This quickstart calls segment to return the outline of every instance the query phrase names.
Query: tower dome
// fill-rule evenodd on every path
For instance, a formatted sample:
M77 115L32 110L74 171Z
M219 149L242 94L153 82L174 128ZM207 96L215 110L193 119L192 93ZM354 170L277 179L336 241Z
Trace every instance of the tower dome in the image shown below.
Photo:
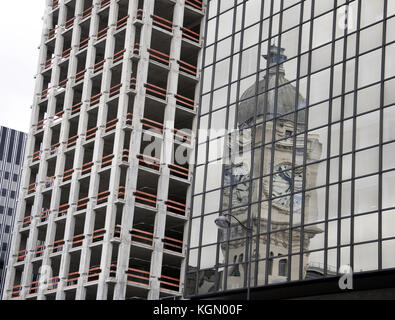
M269 55L262 56L268 61L269 69L268 76L259 81L257 87L256 83L246 89L241 97L238 109L238 124L239 128L253 124L255 113L256 112L257 119L266 113L266 121L284 115L283 119L294 122L294 116L295 106L299 109L305 108L306 102L302 96L296 89L285 77L285 72L282 65L278 66L277 101L275 95L275 90L266 91L266 88L276 88L276 82L277 65L284 62L287 58L284 54L285 49L272 46L271 45ZM297 125L304 125L305 121L305 111L298 112ZM258 103L256 107L255 103L256 88L258 87ZM277 108L274 107L277 102Z

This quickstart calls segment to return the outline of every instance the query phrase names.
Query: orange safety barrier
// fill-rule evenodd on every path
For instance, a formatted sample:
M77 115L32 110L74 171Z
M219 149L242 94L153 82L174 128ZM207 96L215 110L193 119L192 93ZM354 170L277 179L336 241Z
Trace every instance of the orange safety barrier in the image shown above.
M137 190L134 194L136 201L136 202L156 208L157 202L156 203L157 197L158 196L148 193Z
M179 94L177 94L175 95L176 99L177 103L178 103L183 106L187 107L191 109L194 109L194 100L191 99L186 97Z
M94 105L100 101L100 97L102 96L102 93L99 93L91 97L90 102L90 106L93 106Z
M87 38L80 42L80 45L79 50L81 50L88 46L90 38L91 37L87 37Z
M29 294L36 294L38 293L39 285L39 280L35 280L37 281L33 281L30 285L29 292Z
M101 166L102 168L112 163L112 160L114 156L114 154L110 154L105 156L102 158L102 166Z
M67 143L67 147L70 147L76 144L78 139L78 135L75 135L73 136L69 138L68 137Z
M41 158L42 150L40 150L33 153L33 159L32 157L33 162L39 160Z
M174 130L173 128L175 138L179 138L179 141L183 142L188 141L186 142L191 142L192 140L192 134L185 131L180 130L175 128Z
M184 61L180 60L178 60L179 68L187 73L192 74L190 75L196 76L197 74L197 67Z
M40 245L36 247L34 253L35 251L35 257L39 257L43 255L41 254L45 251L46 247L45 245Z
M160 159L143 154L140 154L136 156L139 160L139 165L149 168L154 169L159 171L160 167Z
M79 210L86 209L87 206L89 201L89 197L85 197L80 199L77 201L77 211Z
M151 15L152 21L153 19L153 24L157 26L161 27L171 32L172 32L173 22L171 21L156 15Z
M182 203L178 202L168 199L165 203L169 212L182 215L185 215L186 211L186 205Z
M71 28L74 24L75 17L72 18L66 21L65 26L66 30L67 29Z
M114 86L110 88L109 95L109 97L111 97L117 94L119 94L122 86L122 83L118 83L120 84L114 85Z
M200 34L197 33L185 27L181 27L182 32L182 36L187 38L197 43L200 43Z
M25 249L18 251L17 262L23 261L27 255L28 251Z
M71 52L72 48L70 48L62 52L62 59L64 59L68 58L71 54Z
M140 51L140 44L136 42L133 49L133 53L139 55Z
M52 253L59 252L63 250L63 245L64 247L65 242L62 238L61 240L58 240L53 243L52 252Z
M92 242L102 241L104 238L104 234L105 236L106 231L103 227L102 229L95 230L93 233Z
M102 0L100 4L100 8L104 8L105 7L109 4L110 4L111 0Z
M119 238L121 234L121 225L115 225L114 230L114 237L115 237Z
M47 88L43 90L42 90L40 99L42 100L43 99L47 98L48 94L49 96L49 90L52 88L50 87Z
M133 76L130 80L130 89L136 89L136 78L134 77Z
M121 28L127 24L127 20L129 17L129 15L126 16L118 20L117 23L116 30L120 29Z
M109 28L110 27L105 27L107 28L104 28L98 32L97 39L98 40L99 40L107 36L107 32Z
M51 58L45 61L44 68L45 69L46 69L52 66L53 62L53 60L56 58L54 57Z
M36 188L38 184L37 182L34 182L28 185L28 191L27 189L28 194L32 193L36 191Z
M153 240L153 233L138 229L134 228L130 231L131 237L131 241L138 242L144 244L148 244L148 245L152 246Z
M122 161L127 162L129 161L129 151L128 149L124 149L122 153Z
M113 264L110 265L110 269L109 276L112 277L116 277L117 265Z
M55 176L50 176L52 177L46 177L44 183L45 188L47 188L52 187L54 182L56 178Z
M100 267L94 267L89 269L88 274L87 280L88 282L98 280L98 278L100 275L101 271Z
M82 15L82 19L84 19L91 15L93 7L92 5L91 7L89 7L83 11Z
M124 50L121 50L118 52L114 54L113 59L113 63L114 63L122 59L123 59L124 53L126 50L127 49L122 49Z
M78 283L78 280L80 276L79 272L72 272L74 273L69 273L66 283L66 286L70 286L75 285Z
M125 186L120 186L118 190L118 199L123 200L124 200L125 196L125 192L126 190Z
M175 164L169 164L170 172L172 174L177 176L181 176L183 178L188 179L189 175L189 169Z
M179 286L180 279L171 277L165 275L161 275L161 276L159 279L161 286L161 288L178 292L179 290L180 284ZM175 287L178 290L174 290ZM168 288L170 287L171 289ZM165 280L162 280L163 279Z
M149 278L150 272L147 271L134 268L128 268L128 271L126 272L127 276L128 282L132 283L136 283L140 284L149 285ZM129 280L131 278L134 280Z
M80 72L76 73L75 78L75 82L77 82L84 78L86 71L86 69L81 70Z
M51 213L51 211L52 210L49 209L45 210L41 212L40 213L40 222L43 222L47 220Z
M85 237L85 235L83 234L78 234L80 235L75 235L72 239L72 245L73 249L75 247L81 246L83 241L84 241Z
M143 16L143 9L138 9L137 12L136 18L142 20Z
M148 50L149 54L150 58L151 58L157 61L165 63L167 65L169 65L170 61L170 56L160 51L151 48L149 49Z
M62 110L58 112L54 115L54 120L52 121L56 121L62 118L64 113L64 110Z
M96 133L98 128L97 126L92 128L91 128L86 131L85 141L86 139L86 141L96 136Z
M45 124L48 119L46 118L41 120L37 123L36 128L36 130L39 130L43 128Z
M53 277L49 279L48 280L48 285L47 290L53 290L57 289L58 285L58 284L60 281L60 280L59 276L54 276L56 277Z
M141 121L143 129L147 130L152 129L157 130L161 133L163 133L163 124L159 122L151 120L146 118L142 118Z
M52 3L52 10L55 10L59 5L59 0L54 0Z
M167 93L166 89L163 88L149 83L146 83L145 85L146 89L149 93L154 95L155 96L165 100L166 98Z
M64 170L63 178L63 182L66 181L70 178L71 178L74 171L74 169L69 169L65 171Z
M94 73L95 73L100 70L104 67L105 59L104 59L100 61L94 65L94 71L93 69Z
M73 115L80 111L81 109L81 107L83 103L81 102L74 104L71 108L71 115Z
M31 224L31 221L33 217L31 216L26 216L22 221L22 227L26 227Z
M52 155L56 154L59 149L60 145L59 141L58 143L56 143L50 146L50 155Z
M104 202L107 201L111 193L108 189L107 191L105 191L98 193L97 198L97 202L95 203L100 204Z
M90 172L92 168L94 163L93 162L89 162L87 163L86 163L82 165L82 169L81 171L82 175L83 175Z
M126 125L132 125L133 118L133 114L132 113L128 113L127 116L126 121Z
M48 40L49 40L55 37L57 29L60 27L58 26L55 27L49 30L48 35Z
M61 217L65 215L65 213L66 215L70 206L68 205L70 204L65 203L65 204L60 205L58 209L58 217Z
M18 284L20 285L14 285L12 288L12 296L13 298L21 296L20 295L21 290L22 292L22 285Z
M199 10L203 10L202 2L198 0L185 0L185 3Z

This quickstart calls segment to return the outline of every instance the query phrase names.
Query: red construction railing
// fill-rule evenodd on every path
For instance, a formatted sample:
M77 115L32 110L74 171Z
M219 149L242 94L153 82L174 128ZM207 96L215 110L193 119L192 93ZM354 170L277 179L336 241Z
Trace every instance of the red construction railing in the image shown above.
M72 27L74 25L75 17L73 17L71 18L65 22L65 28L68 29Z
M68 148L76 144L79 136L78 135L78 134L73 136L69 138L68 138L67 142L67 146Z
M42 90L40 98L42 100L46 98L47 98L48 94L49 96L49 92L51 88L52 87L49 87L47 88L43 90Z
M102 69L103 69L105 61L105 59L102 60L98 62L94 65L94 71L93 69L94 73L95 73Z
M191 6L199 10L203 10L203 5L201 1L197 0L185 0L185 2L186 4Z
M126 125L132 125L133 118L133 114L132 113L128 113L126 119Z
M157 196L146 192L144 192L137 190L134 194L136 201L137 202L146 205L156 208L157 202Z
M181 27L182 32L182 36L197 43L200 43L200 34L193 31L185 27Z
M89 201L89 197L85 197L80 199L77 201L77 211L80 210L86 209Z
M40 130L44 127L46 122L47 122L48 119L46 118L41 120L37 123L36 128L36 130Z
M39 257L42 256L43 252L45 251L46 247L45 245L40 245L36 247L34 251L35 255L35 257Z
M118 124L118 119L116 118L111 120L106 123L105 131L106 133L116 128L117 122Z
M42 150L37 150L39 151L34 152L32 156L32 160L33 162L39 160L41 158Z
M140 44L136 42L134 45L133 52L134 54L139 55L140 53Z
M60 280L59 276L54 276L56 277L53 277L49 279L48 280L48 285L47 290L53 290L57 289L58 285L58 284L60 281Z
M94 164L95 163L91 161L91 162L86 163L82 165L82 167L81 174L83 175L88 173L92 171L91 170Z
M178 60L179 68L180 70L185 71L185 72L194 76L197 76L197 67L182 60Z
M88 273L87 282L94 281L98 280L101 272L100 266L96 267L94 267L89 269Z
M172 32L173 24L173 22L171 21L156 15L151 15L153 23L153 25L155 25L164 29L168 31Z
M148 49L149 54L150 58L158 62L164 63L167 65L169 65L170 61L170 57L169 55L155 49L149 48L151 49Z
M102 168L107 166L111 164L114 157L114 154L110 154L105 156L102 158L102 166L101 166Z
M15 298L20 296L20 292L22 291L22 285L20 284L16 285L15 284L12 288L12 298Z
M70 206L68 203L66 203L61 205L60 205L58 209L58 217L61 217L65 215L65 213L66 215Z
M139 160L139 165L145 167L156 170L160 171L160 159L146 155L142 154L140 154L136 156Z
M179 214L185 216L186 210L186 205L182 203L168 199L165 203L167 206L167 210L172 213Z
M98 128L97 126L92 128L91 128L86 131L85 139L86 141L96 136L96 133Z
M124 162L128 162L129 160L129 151L128 149L124 149L122 152L122 161Z
M83 103L81 102L79 102L75 104L71 107L71 115L73 115L77 113L81 110L81 107Z
M62 53L62 59L64 59L68 58L71 54L71 52L72 48L71 48L64 50Z
M34 217L30 215L30 216L23 217L25 218L22 221L22 227L26 227L30 225L33 218Z
M50 176L52 177L46 177L44 183L44 187L47 188L52 187L56 178L55 176Z
M79 272L71 272L73 273L69 273L68 278L67 276L66 286L72 286L77 284L78 282L78 280L80 276Z
M111 277L115 278L116 276L117 269L117 265L113 264L111 264L110 267L109 277Z
M34 182L28 185L28 191L27 189L28 194L35 192L38 184L37 182Z
M142 127L145 131L146 130L154 129L156 131L160 131L158 132L163 133L163 123L162 123L145 118L143 118L141 119Z
M110 88L109 95L109 97L111 97L115 95L119 94L122 86L122 83L118 83L120 84L114 85L114 86Z
M136 18L140 20L142 20L143 16L143 9L138 9L137 12Z
M172 277L167 276L165 275L161 275L161 276L159 279L161 286L161 288L168 290L176 291L178 292L180 288L180 279Z
M110 4L111 0L102 0L100 4L100 8L103 8Z
M97 198L97 202L95 203L100 204L101 204L107 201L111 193L109 190L108 190L98 193Z
M41 212L40 213L40 222L43 222L47 220L51 213L51 211L52 210L49 209L45 210Z
M126 190L125 186L120 186L118 189L118 199L123 200L125 199Z
M126 272L128 281L129 283L133 283L142 284L148 286L150 278L149 279L150 272L148 271L138 269L134 268L128 268L128 271Z
M114 230L114 237L119 238L121 235L121 225L115 225Z
M63 178L63 182L66 181L71 178L74 171L74 169L69 169L65 171L64 170Z
M53 155L57 153L59 149L60 145L59 141L58 143L56 143L52 145L49 147L50 151L50 155Z
M86 69L84 69L82 70L77 73L76 72L75 78L75 82L77 82L83 79L85 75L86 71Z
M64 110L62 110L58 112L54 115L54 119L53 120L54 122L62 118L64 113Z
M108 25L107 27L106 27L99 31L97 36L97 40L99 40L107 36L107 32L109 29Z
M177 94L175 95L176 101L177 103L185 107L192 109L196 108L194 107L195 101L192 99L186 97L179 94Z
M52 10L55 10L59 5L59 0L54 0L52 3Z
M82 15L82 19L84 19L91 15L92 13L93 6L91 6L89 7L83 11Z
M106 231L103 227L102 229L95 230L93 233L92 240L92 242L96 242L101 241L104 239L104 234L105 236Z
M116 30L118 30L123 27L127 24L127 20L129 17L129 15L126 16L118 20L117 23Z
M170 174L186 179L190 178L189 177L189 169L175 164L170 164L168 165L170 169Z
M55 58L56 57L53 57L49 58L49 59L45 61L44 68L45 69L46 69L52 66L53 62L53 61Z
M126 49L124 49L119 51L113 55L113 63L114 63L122 59L123 59L124 55L124 54L126 51Z
M151 84L147 82L144 86L145 86L147 92L161 99L166 100L167 90L161 87Z
M28 253L29 252L25 249L18 251L17 262L20 262L24 260Z
M81 50L88 46L90 38L91 37L88 37L86 38L80 42L79 49L80 50Z
M181 130L175 128L174 130L173 128L174 136L177 141L183 142L187 142L191 143L192 139L192 134L188 132Z
M131 237L131 241L138 242L147 245L152 246L153 242L153 233L142 230L135 228L134 228L130 231Z
M130 80L130 89L136 89L136 78L134 77L133 76Z
M29 294L36 294L38 293L39 285L40 287L39 280L35 280L37 281L33 281L30 285L29 292Z
M57 30L59 27L60 26L57 26L49 30L48 35L48 40L49 40L55 37Z
M91 97L90 102L90 106L92 106L99 102L102 95L102 93L99 93Z
M83 242L85 238L85 235L83 234L77 234L79 235L75 235L72 240L72 247L74 248L82 245Z
M58 240L53 243L52 252L53 253L59 252L62 251L64 246L65 242L62 238L61 240Z

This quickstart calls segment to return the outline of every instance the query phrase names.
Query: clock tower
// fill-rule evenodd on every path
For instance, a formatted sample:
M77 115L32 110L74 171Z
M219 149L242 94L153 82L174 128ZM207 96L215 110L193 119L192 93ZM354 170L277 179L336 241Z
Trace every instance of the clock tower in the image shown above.
M317 135L306 133L305 113L306 101L286 79L282 65L276 65L285 61L284 49L272 46L268 55L263 56L268 62L268 77L249 87L242 95L237 114L239 131L230 134L226 148L230 161L225 166L223 201L224 214L230 213L247 226L248 222L248 206L251 201L251 216L254 233L252 260L260 260L258 274L258 285L265 285L265 272L268 267L269 283L286 281L288 277L292 280L298 279L301 253L308 250L311 238L323 231L316 227L304 226L301 240L301 220L303 216L303 224L314 222L317 212L317 197L314 191L303 194L303 190L315 186L318 166L313 164L304 168L303 163L310 163L320 158L322 146ZM227 289L244 287L246 245L248 245L245 230L232 218L231 227L221 233L224 240L230 239L221 245L224 255L228 252L228 264L232 265L227 272ZM308 262L308 254L303 254L302 273L304 278ZM291 265L291 274L288 276L288 253L293 253ZM270 240L267 244L267 233L256 238L257 228L260 234L270 231ZM255 262L251 267L251 283L254 283L254 273ZM257 87L259 92L257 106L255 95ZM266 90L277 86L277 90ZM259 237L259 246L255 241ZM231 211L226 210L231 206Z

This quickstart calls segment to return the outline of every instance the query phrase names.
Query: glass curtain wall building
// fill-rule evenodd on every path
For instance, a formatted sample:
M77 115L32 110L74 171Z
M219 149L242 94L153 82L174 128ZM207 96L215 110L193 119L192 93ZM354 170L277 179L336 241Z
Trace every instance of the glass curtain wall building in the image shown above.
M395 268L395 159L395 0L333 0L327 1L299 0L210 0L208 6L202 73L202 82L192 206L191 211L185 295L189 297L209 293L338 275L342 266L350 266L355 273ZM218 229L214 220L224 214L231 223L228 229ZM251 239L240 223L253 229Z

